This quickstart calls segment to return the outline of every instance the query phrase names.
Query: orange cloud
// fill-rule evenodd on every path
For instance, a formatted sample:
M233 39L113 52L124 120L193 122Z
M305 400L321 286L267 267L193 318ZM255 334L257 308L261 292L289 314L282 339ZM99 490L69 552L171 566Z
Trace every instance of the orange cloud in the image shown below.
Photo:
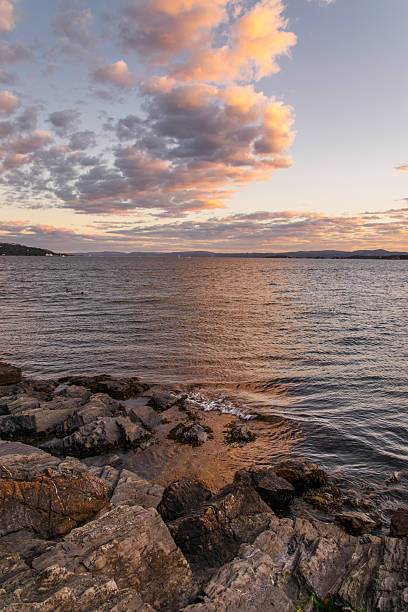
M408 164L404 164L406 165L402 165L394 167L394 170L404 172L408 172Z
M135 79L128 69L126 62L121 60L113 64L100 69L93 74L93 78L95 82L105 83L107 82L121 88L126 88L135 84Z
M19 107L20 103L18 99L12 94L8 90L0 91L0 114L7 115L11 114Z
M13 3L9 0L0 0L0 33L5 34L11 31L15 26L16 21L16 17Z

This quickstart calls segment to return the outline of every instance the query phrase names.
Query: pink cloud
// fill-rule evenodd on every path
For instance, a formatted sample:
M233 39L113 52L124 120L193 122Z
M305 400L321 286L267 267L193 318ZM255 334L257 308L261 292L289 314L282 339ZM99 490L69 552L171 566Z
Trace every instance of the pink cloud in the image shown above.
M403 164L405 165L396 166L394 169L394 170L404 172L408 172L408 164Z
M19 107L20 103L18 99L12 94L8 90L0 91L0 114L5 115L10 115Z
M135 84L135 79L128 69L126 62L121 60L111 65L109 65L94 72L93 76L94 82L105 83L110 83L122 89L126 88Z
M10 0L0 0L0 34L6 34L12 30L15 26L16 21L15 8L13 4Z

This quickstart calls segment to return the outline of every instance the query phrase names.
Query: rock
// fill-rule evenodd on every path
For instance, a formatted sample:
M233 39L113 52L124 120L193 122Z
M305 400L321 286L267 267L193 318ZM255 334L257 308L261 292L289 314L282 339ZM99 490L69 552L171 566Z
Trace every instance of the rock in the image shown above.
M187 478L183 478L172 483L164 490L161 501L157 508L162 517L165 522L170 522L189 512L210 498L212 494L210 490L200 481L193 481Z
M65 420L56 427L56 434L63 437L67 436L84 426L95 421L100 417L108 417L112 416L112 412L110 408L102 404L91 404L83 406L80 410L77 410Z
M144 508L156 508L163 497L164 487L152 483L142 478L136 474L127 470L122 470L111 498L112 505L119 505L140 506Z
M335 486L326 486L316 489L310 489L304 492L302 496L304 500L310 504L315 508L323 512L329 512L332 510L341 506L344 499L341 490Z
M230 612L254 612L259 609L268 612L287 612L295 610L365 610L369 612L390 612L407 610L408 594L406 577L408 569L408 540L372 536L354 537L347 534L335 525L300 519L293 520L271 517L269 529L258 536L252 545L243 544L236 559L220 568L205 588L202 603L186 607L184 612Z
M386 484L392 484L401 482L401 476L399 472L395 471L385 480Z
M1 457L0 472L0 536L23 529L30 529L44 537L53 537L62 535L93 516L109 502L105 487L102 482L86 471L78 461L71 459L61 462L57 459L43 453L34 455L10 455Z
M0 385L6 385L15 384L20 382L22 377L22 372L21 368L16 367L9 364L5 362L0 362Z
M85 387L77 385L61 385L59 391L57 388L54 392L55 395L71 398L80 399L82 404L85 404L90 398L92 394L90 390Z
M170 408L176 404L179 400L179 396L171 392L161 391L153 393L151 397L148 402L148 405L158 412L162 412Z
M0 418L0 436L5 439L31 439L42 438L55 432L58 426L66 420L72 413L73 409L52 410L48 410L41 407L33 410L28 410L18 414L2 416Z
M138 378L134 377L126 378L117 378L106 375L98 375L96 376L76 376L63 378L58 381L61 383L67 383L67 385L83 386L90 390L93 394L100 393L105 393L118 400L126 400L139 394L149 388L149 385L140 382Z
M391 516L390 535L394 537L401 538L408 536L408 508L400 508Z
M312 488L318 488L326 484L328 480L328 475L317 465L303 458L294 458L292 459L286 459L279 461L275 467L276 474L291 483L294 487L297 494L301 493L306 490Z
M27 395L21 395L15 399L8 402L7 406L9 414L19 414L23 412L38 409L40 406L40 402L38 398Z
M199 571L219 567L232 559L237 552L241 543L251 541L258 534L267 528L273 512L262 500L253 488L230 485L220 491L220 493L185 515L168 524L171 533L175 541L191 564Z
M128 400L124 403L127 414L134 422L142 424L145 428L154 429L158 427L162 424L162 420L160 416L152 407L147 404L147 398L139 398L141 399Z
M227 444L238 443L246 443L254 441L256 439L256 435L246 424L234 423L230 423L227 428L224 434L224 439Z
M46 455L48 454L41 450L36 447L21 443L22 442L2 441L0 439L0 457L7 455L24 455L28 456L33 455Z
M281 511L287 509L293 502L295 493L295 489L289 482L278 476L275 472L273 467L259 467L248 470L241 470L236 473L234 478L234 482L244 485L254 487L264 501L275 511Z
M109 498L111 498L116 487L118 483L120 475L120 471L111 465L106 465L102 466L92 466L87 468L89 472L99 479L103 482L107 491Z
M85 573L100 578L114 580L119 589L131 589L140 595L141 600L160 610L177 610L190 601L196 592L196 585L187 561L175 544L161 518L153 507L147 510L140 507L118 506L107 513L81 527L74 530L50 551L33 560L32 565L34 570L40 573L52 568L76 574Z
M121 417L117 418L109 417L98 417L97 419L81 427L72 434L61 439L56 438L40 446L42 449L57 455L63 456L72 455L80 458L105 453L118 448L130 448L135 447L150 436L148 432L128 419Z
M199 423L187 424L180 423L173 428L168 434L168 438L176 441L182 444L188 444L195 447L200 446L207 441L208 437L208 431L201 425Z
M3 578L0 593L0 608L9 612L70 612L74 609L78 612L154 612L152 607L144 603L139 595L132 589L120 589L116 582L112 579L84 574L75 574L57 566L47 568L40 572L36 572L17 555L3 554L0 558L0 563L3 567L8 565L9 570Z
M345 530L348 533L355 536L370 533L378 524L367 515L361 512L342 512L344 513L337 514L335 518L336 520Z

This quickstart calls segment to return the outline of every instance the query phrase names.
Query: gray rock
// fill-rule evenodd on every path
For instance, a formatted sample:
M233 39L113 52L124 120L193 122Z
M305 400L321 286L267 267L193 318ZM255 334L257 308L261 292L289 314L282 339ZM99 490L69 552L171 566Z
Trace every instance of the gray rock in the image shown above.
M98 417L98 418L83 426L70 435L60 439L56 438L40 446L45 451L62 456L72 455L80 458L90 456L101 454L119 448L128 448L135 447L151 435L141 427L126 418Z
M60 390L56 389L54 393L61 396L69 398L77 398L81 400L82 404L84 404L88 401L92 394L90 390L85 387L76 385L61 385Z
M134 422L139 423L150 429L154 429L158 427L162 424L162 420L160 416L152 407L147 404L148 398L139 398L141 399L127 400L124 404L127 414Z
M47 453L36 447L25 444L20 442L6 441L0 441L0 457L7 455L24 455L28 456L33 455L47 455Z
M148 405L158 412L162 412L170 408L176 404L179 400L179 396L174 393L165 391L158 391L154 392L148 402Z
M40 406L40 401L38 398L29 396L24 394L11 401L9 401L7 406L9 414L19 414L28 411L38 409Z
M0 362L0 385L8 385L18 383L21 381L22 373L21 368L16 367L9 364L5 362Z
M29 455L10 455L1 457L0 470L0 536L20 530L30 529L44 537L52 537L64 534L91 517L108 504L109 499L103 483L85 470L84 466L74 459L69 459L61 462L54 457L42 453Z
M140 506L144 508L157 508L163 496L164 487L152 483L142 478L136 474L127 470L122 470L110 501L114 505L119 505Z
M238 557L220 569L205 588L204 602L184 609L199 612L255 611L257 600L261 610L267 612L288 612L296 609L315 610L312 597L343 610L365 610L369 612L402 612L408 608L408 590L406 577L408 569L408 540L369 536L355 537L346 534L338 526L299 519L294 521L272 517L269 529L259 535L252 545L242 545Z
M391 536L399 538L408 537L408 508L400 508L393 514L391 518L390 533Z
M16 439L39 438L55 433L58 426L62 423L73 413L74 409L49 410L42 408L38 408L33 410L27 410L18 414L2 416L0 418L0 435L5 439Z
M208 434L204 427L198 423L188 424L178 423L169 433L167 437L178 442L182 444L187 444L195 447L200 446L206 442L208 438Z
M133 589L138 593L143 601L160 610L177 610L190 601L196 592L196 585L189 566L181 552L175 544L161 518L153 508L147 510L140 507L118 506L90 523L72 531L63 541L48 552L33 560L33 569L40 573L52 568L76 574L85 572L93 576L114 580L119 589Z

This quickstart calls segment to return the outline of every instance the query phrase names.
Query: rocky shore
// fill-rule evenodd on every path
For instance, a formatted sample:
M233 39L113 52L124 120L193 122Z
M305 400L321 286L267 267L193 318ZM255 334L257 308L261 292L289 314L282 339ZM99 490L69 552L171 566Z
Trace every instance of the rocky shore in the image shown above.
M396 506L387 525L378 510L378 491L366 497L344 485L309 460L289 455L267 465L249 465L234 471L224 470L218 479L215 458L223 458L222 448L256 445L257 426L222 414L201 415L181 390L151 386L133 377L119 379L108 376L67 377L59 380L32 380L22 377L20 369L0 363L0 610L20 612L42 611L113 612L183 611L212 612L277 612L327 610L387 612L408 610L408 518L406 486L397 473L390 478L390 486L397 486L401 507Z

